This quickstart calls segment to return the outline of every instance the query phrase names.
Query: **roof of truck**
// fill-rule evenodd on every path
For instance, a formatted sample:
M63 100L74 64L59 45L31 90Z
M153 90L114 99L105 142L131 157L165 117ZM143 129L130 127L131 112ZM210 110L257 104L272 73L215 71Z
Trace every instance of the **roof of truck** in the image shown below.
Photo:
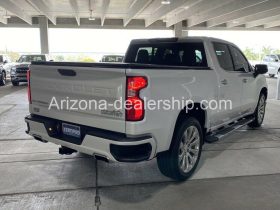
M133 44L141 44L149 42L149 43L154 42L175 42L198 41L204 41L221 42L223 43L234 44L230 42L225 40L212 37L202 36L187 36L185 37L179 37L181 38L176 37L164 38L160 38L142 39L135 39L130 42Z

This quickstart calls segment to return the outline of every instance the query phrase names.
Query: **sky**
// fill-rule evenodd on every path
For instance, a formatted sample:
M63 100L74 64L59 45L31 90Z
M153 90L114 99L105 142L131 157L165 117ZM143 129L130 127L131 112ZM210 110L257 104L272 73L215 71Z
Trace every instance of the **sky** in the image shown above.
M51 53L119 53L124 54L131 40L137 38L173 37L173 31L169 30L120 30L98 29L57 29L49 28L49 44ZM280 32L272 31L266 32L258 31L189 31L189 36L209 36L224 39L232 42L238 45L242 49L248 47L258 51L264 46L269 46L275 49L280 49L280 40L279 42ZM29 52L31 53L40 52L39 29L33 28L0 28L0 51L5 50L19 52Z

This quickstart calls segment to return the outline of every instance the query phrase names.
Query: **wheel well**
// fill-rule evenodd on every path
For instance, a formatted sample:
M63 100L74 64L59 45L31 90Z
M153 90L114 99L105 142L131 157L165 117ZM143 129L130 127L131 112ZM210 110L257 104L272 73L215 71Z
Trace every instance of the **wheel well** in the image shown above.
M262 92L265 96L267 100L268 91L266 87L263 87L260 93L261 94Z
M173 142L173 140L174 136L178 129L180 124L187 118L189 117L193 117L198 120L201 126L203 133L204 136L206 131L205 125L206 115L206 111L203 109L201 104L199 103L195 103L190 107L186 107L182 110L180 112L177 118L173 134L172 138L172 142ZM172 144L171 142L170 149L172 146Z

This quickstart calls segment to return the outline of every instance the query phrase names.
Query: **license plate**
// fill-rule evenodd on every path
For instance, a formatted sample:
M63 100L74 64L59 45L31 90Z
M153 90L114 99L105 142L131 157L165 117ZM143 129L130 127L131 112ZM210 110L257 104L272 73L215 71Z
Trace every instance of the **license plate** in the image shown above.
M69 124L65 123L62 123L62 130L63 134L73 137L78 138L82 137L81 136L81 131L79 126Z

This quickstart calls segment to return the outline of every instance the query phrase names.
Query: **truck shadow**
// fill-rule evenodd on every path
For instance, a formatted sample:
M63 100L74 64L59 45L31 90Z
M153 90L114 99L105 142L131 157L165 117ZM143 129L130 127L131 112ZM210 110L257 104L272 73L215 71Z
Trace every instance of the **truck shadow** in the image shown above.
M119 202L128 203L142 202L154 196L166 188L176 185L184 185L185 182L176 182L162 175L157 167L156 159L150 161L138 163L109 163L98 161L98 186L101 187L101 198L111 199ZM201 159L196 171L190 179L202 179L232 176L237 175L234 171L238 170L242 173L242 167L238 165L238 161L241 164L242 157L238 157L238 152L232 150L239 150L250 149L256 147L256 144L271 138L272 134L271 134L263 129L251 129L247 127L244 127L236 131L226 138L216 143L204 145ZM95 174L95 170L92 157L92 161L87 161L86 166L92 169ZM229 155L233 153L237 154L232 157ZM243 167L246 167L247 162L243 163ZM81 155L85 157L90 157L85 155ZM234 151L229 153L229 150Z

